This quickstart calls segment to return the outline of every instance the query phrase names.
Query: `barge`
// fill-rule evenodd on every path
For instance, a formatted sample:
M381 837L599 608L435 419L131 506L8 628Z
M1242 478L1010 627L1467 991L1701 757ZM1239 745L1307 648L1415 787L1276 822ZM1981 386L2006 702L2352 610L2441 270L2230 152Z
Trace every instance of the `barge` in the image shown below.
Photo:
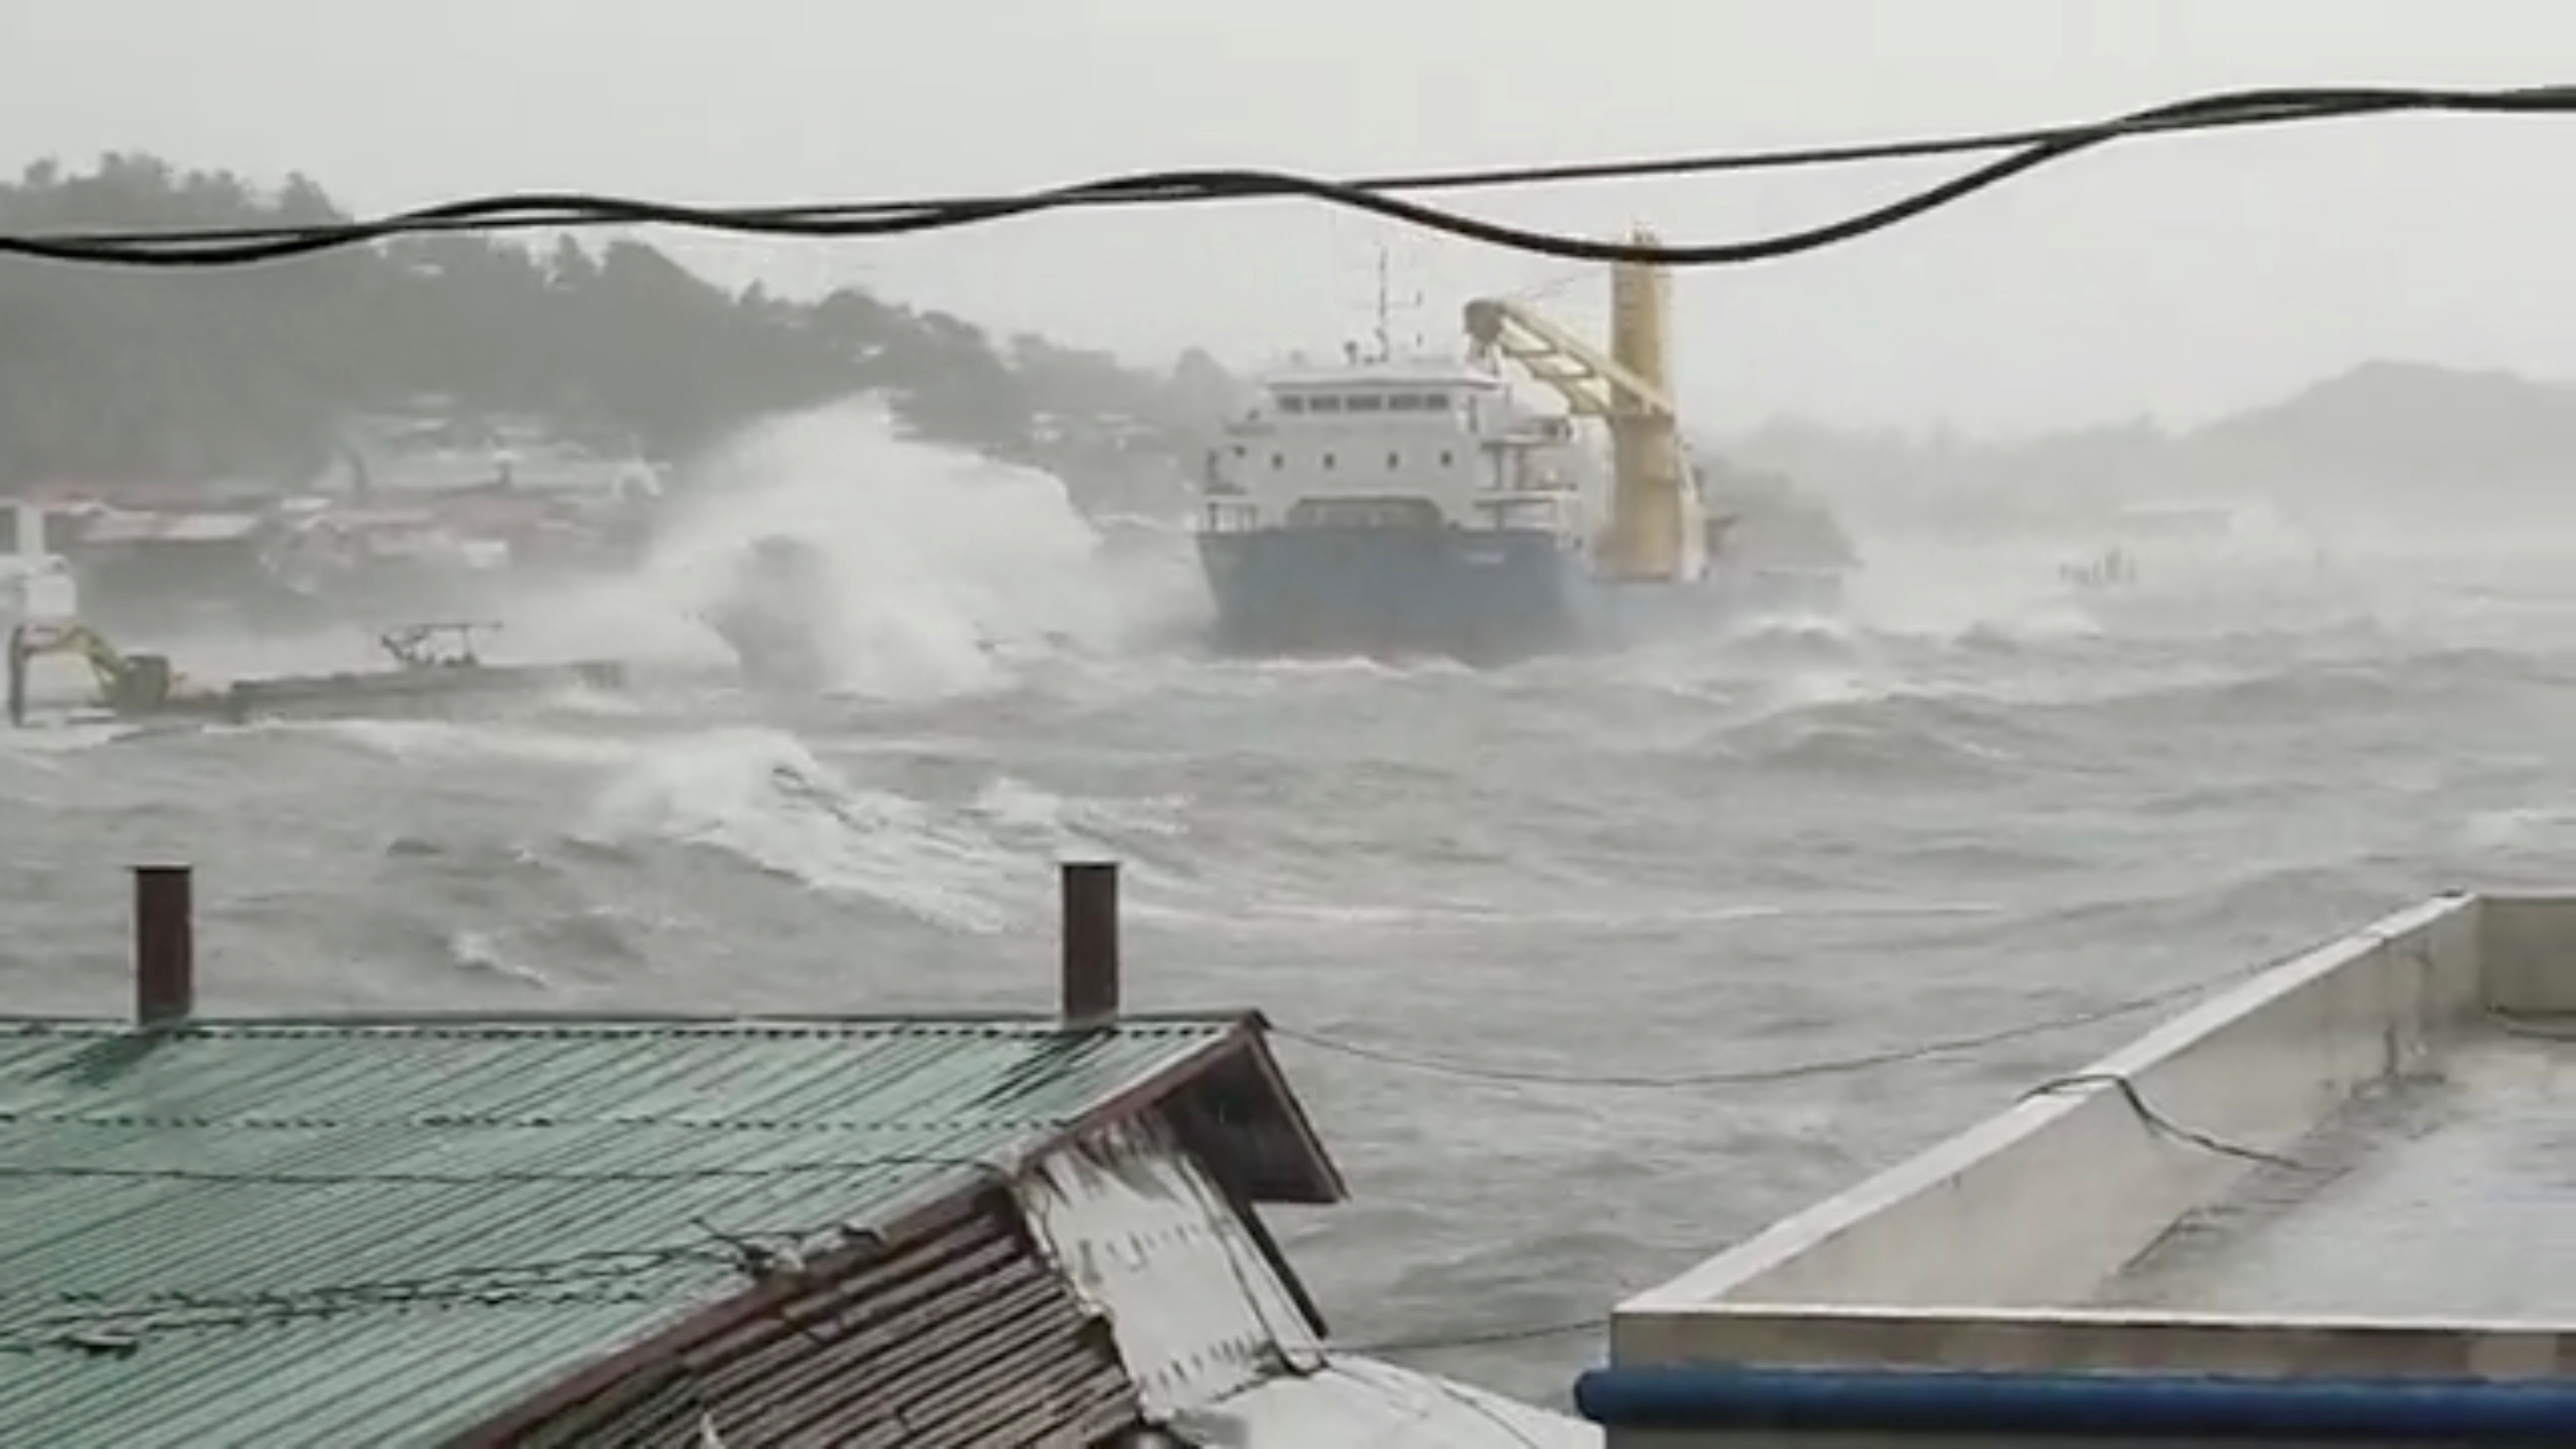
M628 682L623 662L608 660L499 665L484 662L473 645L474 623L416 624L385 632L377 643L396 663L392 670L249 678L216 687L174 673L167 655L122 652L87 625L67 623L19 624L9 632L6 697L11 724L24 726L31 716L30 676L35 660L51 655L74 655L88 667L96 687L88 716L120 720L196 719L232 723L283 715L307 716L412 710L471 698L516 695L580 688L617 691Z

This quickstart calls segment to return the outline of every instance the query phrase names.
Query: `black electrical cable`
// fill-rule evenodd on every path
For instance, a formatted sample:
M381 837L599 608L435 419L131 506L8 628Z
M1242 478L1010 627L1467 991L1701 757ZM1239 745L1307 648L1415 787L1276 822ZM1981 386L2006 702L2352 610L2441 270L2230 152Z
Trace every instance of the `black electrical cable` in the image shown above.
M1344 1056L1399 1069L1479 1082L1588 1089L1675 1090L1729 1086L1756 1086L1866 1073L2082 1028L2135 1014L2259 974L2280 963L2273 961L2191 980L2082 1011L2023 1021L1980 1031L1853 1054L1671 1074L1575 1073L1475 1063L1415 1054L1273 1023L1270 1034Z
M276 261L418 233L654 225L777 237L873 237L922 234L1064 209L1288 198L1319 200L1489 245L1570 260L1683 267L1737 265L1789 256L1856 239L1948 205L2043 165L2118 139L2399 113L2552 114L2576 111L2576 85L2475 91L2356 87L2263 89L2209 95L2096 123L1845 146L1399 175L1344 182L1244 168L1147 172L1019 195L901 200L806 206L706 208L579 193L527 193L462 200L373 220L288 227L0 236L0 254L55 261L160 268L212 268ZM1514 227L1403 199L1399 194L1817 167L1986 152L2013 152L1960 176L1839 221L1752 241L1675 246L1606 242Z
M2162 1137L2214 1154L2258 1165L2311 1174L2322 1170L2295 1158L2238 1143L2182 1123L2149 1102L2133 1080L2118 1074L2083 1072L2048 1079L2023 1092L2023 1100L2099 1086L2115 1090L2146 1128ZM1507 1327L1378 1340L1343 1346L1350 1352L1392 1357L1472 1348L1513 1346L1608 1330L1612 1319L1596 1315L1581 1318L1528 1323Z
M2057 1077L2033 1086L2024 1095L2025 1099L2094 1087L2107 1087L2117 1092L2134 1114L2151 1132L2202 1150L2256 1164L2302 1172L2314 1172L2319 1170L2294 1158L2236 1143L2202 1130L2182 1124L2147 1100L2133 1079L2116 1073L2084 1072Z

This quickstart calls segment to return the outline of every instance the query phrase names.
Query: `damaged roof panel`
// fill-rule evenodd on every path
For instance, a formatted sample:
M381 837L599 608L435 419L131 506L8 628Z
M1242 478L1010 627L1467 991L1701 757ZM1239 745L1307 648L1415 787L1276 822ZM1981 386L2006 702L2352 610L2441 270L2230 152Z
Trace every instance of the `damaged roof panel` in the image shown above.
M1105 1317L1137 1394L1141 1415L1189 1444L1239 1449L1601 1449L1596 1427L1459 1384L1332 1349L1314 1309L1250 1212L1232 1202L1160 1124L1149 1120L1117 1128L1047 1160L1017 1188L1023 1212L1067 1280Z
M1082 1132L1148 1109L1191 1110L1240 1125L1244 1156L1214 1163L1252 1194L1337 1197L1340 1183L1277 1079L1252 1019L1138 1020L1075 1034L1044 1020L206 1022L144 1036L109 1023L0 1025L0 1400L52 1442L259 1443L286 1425L338 1424L346 1442L390 1443L479 1420L591 1363L744 1295L763 1260L830 1253L931 1204L977 1190Z

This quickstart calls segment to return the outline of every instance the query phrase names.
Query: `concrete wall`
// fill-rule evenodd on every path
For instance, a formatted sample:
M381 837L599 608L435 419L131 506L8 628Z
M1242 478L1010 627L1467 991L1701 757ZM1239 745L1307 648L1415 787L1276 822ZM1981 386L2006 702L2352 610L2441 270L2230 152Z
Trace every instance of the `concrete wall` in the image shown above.
M2488 897L2479 898L2480 950L2488 1005L2498 1012L2537 1016L2576 1012L2576 897Z
M2190 1207L2208 1199L2249 1168L2245 1162L2180 1143L2150 1129L2115 1086L2102 1082L2035 1095L1864 1184L1790 1219L1620 1307L1623 1320L1729 1304L2011 1308L2078 1305ZM2423 1063L2449 1033L2469 1024L2482 997L2478 902L2443 897L2313 950L2199 1006L2073 1076L2128 1079L2151 1106L2178 1122L2246 1146L2276 1150L2288 1146L2364 1085Z
M2281 1322L2091 1309L2082 1306L2188 1211L2222 1194L2253 1165L2155 1132L2111 1079L2126 1079L2155 1111L2196 1131L2259 1150L2284 1151L2360 1091L2430 1066L2449 1043L2482 1027L2486 1011L2576 1011L2576 912L2576 899L2483 900L2445 895L2257 975L2075 1075L2088 1080L2033 1096L1851 1191L1798 1215L1619 1307L1612 1327L1612 1368L1700 1364L1758 1368L1913 1368L2080 1372L2107 1369L2287 1376L2542 1378L2576 1373L2576 1335L2538 1326ZM1788 1443L1787 1438L1612 1432L1611 1446ZM1800 1446L1866 1441L1810 1436Z

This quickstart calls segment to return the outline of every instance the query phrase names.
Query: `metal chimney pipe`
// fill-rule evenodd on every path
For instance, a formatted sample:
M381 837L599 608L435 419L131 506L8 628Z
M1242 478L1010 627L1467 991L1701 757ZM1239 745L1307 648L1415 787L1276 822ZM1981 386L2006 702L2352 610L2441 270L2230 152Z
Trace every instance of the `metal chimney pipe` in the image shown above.
M147 1029L186 1021L193 1009L193 968L192 881L190 868L183 865L135 866L134 918L133 923L137 1025Z
M1068 1027L1095 1028L1115 1024L1120 1010L1120 940L1118 866L1114 861L1064 862L1061 867L1062 936L1061 1016Z

